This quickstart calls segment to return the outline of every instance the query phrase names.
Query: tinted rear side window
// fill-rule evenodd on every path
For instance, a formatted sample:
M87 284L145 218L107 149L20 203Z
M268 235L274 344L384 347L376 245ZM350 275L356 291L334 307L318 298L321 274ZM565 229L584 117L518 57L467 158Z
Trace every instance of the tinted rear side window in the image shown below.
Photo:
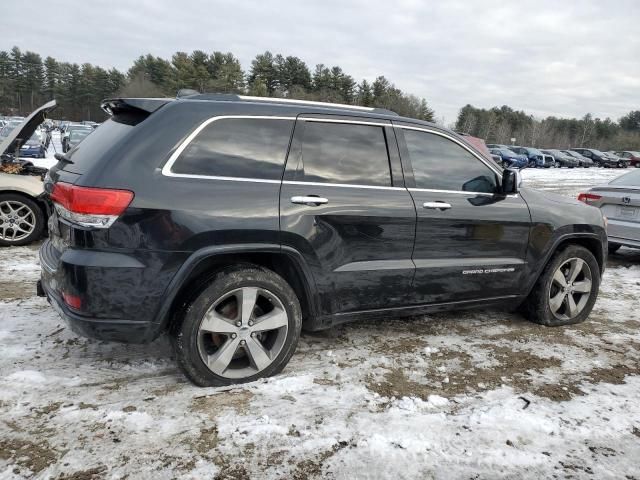
M485 193L495 193L497 188L496 173L467 150L456 143L442 136L425 132L405 129L404 134L409 154L417 188L441 190L478 192Z
M294 120L231 118L212 121L195 137L179 156L171 169L172 173L194 175L279 180L280 181Z
M85 173L101 160L103 154L122 138L132 130L134 126L108 119L94 131L80 144L75 148L66 153L66 156L72 160L74 164L65 164L64 170L81 174Z
M391 178L385 133L382 127L368 125L313 122L307 121L305 124L302 145L302 159L305 181L328 183L381 186L391 186Z

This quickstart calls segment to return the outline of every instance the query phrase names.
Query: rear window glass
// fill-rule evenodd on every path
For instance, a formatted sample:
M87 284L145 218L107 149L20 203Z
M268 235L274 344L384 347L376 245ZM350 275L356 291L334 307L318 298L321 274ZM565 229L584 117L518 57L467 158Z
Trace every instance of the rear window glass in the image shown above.
M172 173L193 175L280 180L281 178L294 120L269 119L231 118L213 121L200 132L181 153L171 168Z
M609 183L615 185L623 185L636 186L640 186L640 170L636 170L616 178Z
M327 123L309 121L305 123L302 146L302 158L305 181L328 183L380 186L391 186L390 168L385 135L382 127L355 124Z
M75 148L66 153L66 156L73 161L73 164L66 164L63 170L81 174L86 172L94 166L101 158L101 154L110 148L124 136L130 132L134 127L126 124L117 122L112 119L109 119L88 135L85 140Z

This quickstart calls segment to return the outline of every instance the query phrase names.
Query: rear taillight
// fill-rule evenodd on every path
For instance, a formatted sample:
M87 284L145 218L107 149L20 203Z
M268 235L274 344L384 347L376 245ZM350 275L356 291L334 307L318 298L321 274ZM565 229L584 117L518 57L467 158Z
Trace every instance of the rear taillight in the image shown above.
M601 196L596 194L590 193L580 193L578 196L578 200L588 204L595 201L599 200L603 197Z
M50 197L55 206L57 213L63 218L81 226L99 228L109 228L130 204L134 197L133 192L126 190L85 187L81 187L62 182L54 184Z
M82 306L82 300L80 296L75 295L64 292L62 292L62 297L65 304L70 307L76 310L80 310Z

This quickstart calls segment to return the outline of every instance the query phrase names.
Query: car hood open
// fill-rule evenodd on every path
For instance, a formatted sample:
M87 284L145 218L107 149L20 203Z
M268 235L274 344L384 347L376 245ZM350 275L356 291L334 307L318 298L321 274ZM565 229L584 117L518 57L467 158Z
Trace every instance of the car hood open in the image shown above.
M23 144L33 135L39 125L44 122L49 112L56 108L57 104L55 100L51 100L31 113L24 121L21 125L17 126L0 144L0 155L9 154L15 150L18 143Z

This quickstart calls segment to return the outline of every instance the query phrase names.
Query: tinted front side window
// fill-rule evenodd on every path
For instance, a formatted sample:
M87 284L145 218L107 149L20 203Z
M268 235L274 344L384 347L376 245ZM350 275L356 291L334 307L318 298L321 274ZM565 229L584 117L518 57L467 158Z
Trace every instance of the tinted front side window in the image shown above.
M331 183L382 186L391 186L391 180L385 135L382 127L368 125L314 122L306 121L305 125L302 144L302 158L305 181Z
M452 141L439 135L418 131L405 129L404 134L412 166L417 188L444 190L495 193L497 189L496 173L468 151Z
M280 180L294 120L232 118L213 121L200 132L180 155L172 167L172 173L184 174Z

